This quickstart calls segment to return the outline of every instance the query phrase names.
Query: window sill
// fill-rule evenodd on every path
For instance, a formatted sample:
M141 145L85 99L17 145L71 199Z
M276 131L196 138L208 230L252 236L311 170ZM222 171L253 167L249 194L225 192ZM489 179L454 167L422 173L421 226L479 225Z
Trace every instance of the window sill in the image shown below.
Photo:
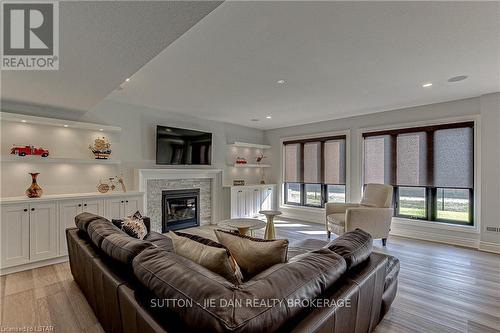
M467 233L480 234L479 226L475 225L471 226L456 225L449 223L435 221L423 220L419 220L407 218L399 217L393 217L392 221L398 225L403 227L406 226L413 226L429 228L434 229L457 231Z

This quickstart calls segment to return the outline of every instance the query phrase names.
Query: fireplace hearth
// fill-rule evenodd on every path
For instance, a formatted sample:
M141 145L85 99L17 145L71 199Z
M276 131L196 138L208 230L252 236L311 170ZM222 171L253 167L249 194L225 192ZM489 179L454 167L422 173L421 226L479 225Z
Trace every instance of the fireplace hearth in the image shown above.
M162 190L162 232L164 233L170 230L176 230L199 226L200 224L200 189L183 189L181 190Z

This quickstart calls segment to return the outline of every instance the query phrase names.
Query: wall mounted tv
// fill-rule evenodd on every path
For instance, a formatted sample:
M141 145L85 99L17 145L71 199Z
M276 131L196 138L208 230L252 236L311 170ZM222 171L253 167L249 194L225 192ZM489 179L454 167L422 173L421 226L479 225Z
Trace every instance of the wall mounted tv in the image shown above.
M212 133L204 132L193 130L161 126L157 126L156 139L156 163L160 165L211 165L212 141Z

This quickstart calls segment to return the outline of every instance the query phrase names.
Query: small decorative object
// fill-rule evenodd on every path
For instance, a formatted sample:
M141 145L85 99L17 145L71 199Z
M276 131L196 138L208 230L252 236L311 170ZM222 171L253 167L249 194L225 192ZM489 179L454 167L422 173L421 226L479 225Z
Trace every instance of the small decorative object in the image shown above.
M25 193L26 193L27 197L32 198L38 198L42 196L43 192L42 188L38 185L37 180L37 176L40 174L38 173L28 173L30 174L32 178L32 182L31 186L27 189Z
M265 178L265 174L263 169L261 169L261 173L260 171L261 177L260 184L266 184Z
M266 158L266 156L264 156L261 152L258 156L257 154L256 161L257 162L255 163L260 164L264 158Z
M101 193L107 193L109 191L110 187L108 184L102 182L102 178L99 182L98 187L97 185L97 190Z
M12 154L20 156L33 155L37 155L43 157L48 157L49 155L49 150L45 149L46 148L39 147L37 148L32 145L20 146L14 145L11 149L10 155L11 154Z
M236 164L247 164L247 160L243 157L237 157L236 162Z
M127 192L126 189L126 187L123 180L123 176L121 175L122 176L117 177L119 176L115 177L118 179L118 183L121 185L122 189L123 192Z
M245 184L245 180L233 180L233 186L244 186Z
M111 148L111 144L109 142L106 138L107 137L101 137L103 138L99 138L95 139L94 144L89 146L89 148L93 153L95 155L95 159L108 159L112 152Z

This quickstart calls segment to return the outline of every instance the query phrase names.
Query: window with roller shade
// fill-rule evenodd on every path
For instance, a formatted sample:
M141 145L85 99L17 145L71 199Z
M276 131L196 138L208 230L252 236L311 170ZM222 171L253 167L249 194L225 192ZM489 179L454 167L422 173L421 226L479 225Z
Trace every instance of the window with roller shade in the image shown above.
M283 146L284 203L287 204L314 207L324 207L325 202L345 202L345 195L346 191L345 180L345 164L346 154L345 150L346 138L343 134L342 136L321 137L310 139L284 141Z
M465 122L430 126L363 133L364 143L364 183L382 183L394 185L394 196L395 216L468 225L473 225L474 167L474 122Z

